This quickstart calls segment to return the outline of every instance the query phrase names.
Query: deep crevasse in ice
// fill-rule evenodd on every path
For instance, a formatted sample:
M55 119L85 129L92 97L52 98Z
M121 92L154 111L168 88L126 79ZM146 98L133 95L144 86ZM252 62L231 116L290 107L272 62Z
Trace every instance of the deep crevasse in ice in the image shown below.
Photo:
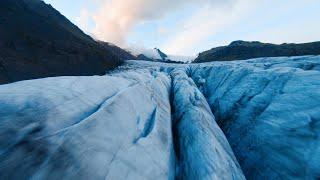
M314 179L320 177L320 143L318 138L320 130L320 56L315 56L285 58L263 58L244 61L220 62L186 65L131 61L114 72L105 76L81 77L60 77L26 81L0 86L0 178L19 179L33 178L58 179L171 179L175 177L179 179L244 179L241 168L247 179Z
M238 163L225 136L218 126L208 104L207 103L204 97L198 89L192 79L188 77L184 68L177 68L170 72L172 79L172 94L173 122L173 132L175 143L176 154L177 160L176 165L177 169L176 174L176 179L188 179L192 180L197 179L245 179Z

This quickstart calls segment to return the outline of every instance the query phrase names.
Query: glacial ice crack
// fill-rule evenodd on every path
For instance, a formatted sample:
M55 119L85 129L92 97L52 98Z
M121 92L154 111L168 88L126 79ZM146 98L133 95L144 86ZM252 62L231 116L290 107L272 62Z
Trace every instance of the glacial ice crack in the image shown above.
M157 107L153 110L153 112L152 113L146 122L145 121L144 127L141 133L134 141L134 143L138 142L140 138L144 138L148 136L150 134L154 127L156 119Z

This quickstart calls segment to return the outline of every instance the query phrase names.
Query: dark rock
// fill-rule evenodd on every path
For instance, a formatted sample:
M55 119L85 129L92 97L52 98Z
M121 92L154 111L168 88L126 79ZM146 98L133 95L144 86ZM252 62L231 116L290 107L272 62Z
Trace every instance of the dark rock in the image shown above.
M96 41L84 33L56 10L52 6L47 4L40 0L0 0L0 84L13 82L22 80L47 77L52 76L77 75L97 75L104 74L106 71L114 68L121 64L122 60L116 53Z
M137 59L140 60L150 61L154 61L154 60L148 57L143 54L141 54L137 56Z
M266 43L262 43L257 41L250 42L244 41L233 41L230 45L226 46L217 47L207 51L200 53L198 57L196 58L194 62L197 63L215 61L223 61L240 60L244 60L253 58L266 57L294 56L311 55L320 55L320 42L315 42L299 44L283 44L279 45Z
M158 52L158 53L162 59L162 60L166 61L165 60L169 57L159 49L157 48L154 49Z
M104 42L100 41L99 43L103 45L106 49L112 52L122 60L135 60L138 58L130 53L130 52L123 49L117 46L107 42Z

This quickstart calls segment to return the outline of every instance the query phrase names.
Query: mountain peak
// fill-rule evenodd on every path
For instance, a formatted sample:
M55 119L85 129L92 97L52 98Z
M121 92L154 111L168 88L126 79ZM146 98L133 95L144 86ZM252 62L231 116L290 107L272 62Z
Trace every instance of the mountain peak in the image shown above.
M236 40L238 41L234 41L229 44L229 46L248 46L252 45L250 46L254 45L258 45L265 44L258 41L250 41Z

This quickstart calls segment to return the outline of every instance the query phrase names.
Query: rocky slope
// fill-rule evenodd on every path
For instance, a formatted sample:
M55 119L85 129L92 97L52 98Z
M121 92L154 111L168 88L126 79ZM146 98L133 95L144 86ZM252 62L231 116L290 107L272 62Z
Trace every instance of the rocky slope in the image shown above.
M200 53L198 57L195 59L194 63L208 62L213 61L223 61L240 60L244 60L253 58L266 57L294 56L311 55L320 55L320 42L316 42L300 44L283 44L279 45L266 43L257 42L257 41L252 42L240 41L235 41L230 44L231 45L219 47Z
M128 51L117 46L111 43L100 41L98 42L106 49L112 52L119 58L122 60L137 60L137 57L132 54Z
M123 57L114 47L111 47L107 44L102 45L84 33L67 19L52 7L39 0L0 0L0 84L22 80L52 76L75 75L87 75L104 74L106 70L110 70L122 63Z
M31 178L50 179L62 178L67 179L197 179L314 179L320 178L320 140L320 91L320 56L299 57L263 58L244 61L221 62L194 64L173 64L142 61L129 61L124 65L104 76L80 77L61 77L24 81L0 86L0 179L27 179Z

